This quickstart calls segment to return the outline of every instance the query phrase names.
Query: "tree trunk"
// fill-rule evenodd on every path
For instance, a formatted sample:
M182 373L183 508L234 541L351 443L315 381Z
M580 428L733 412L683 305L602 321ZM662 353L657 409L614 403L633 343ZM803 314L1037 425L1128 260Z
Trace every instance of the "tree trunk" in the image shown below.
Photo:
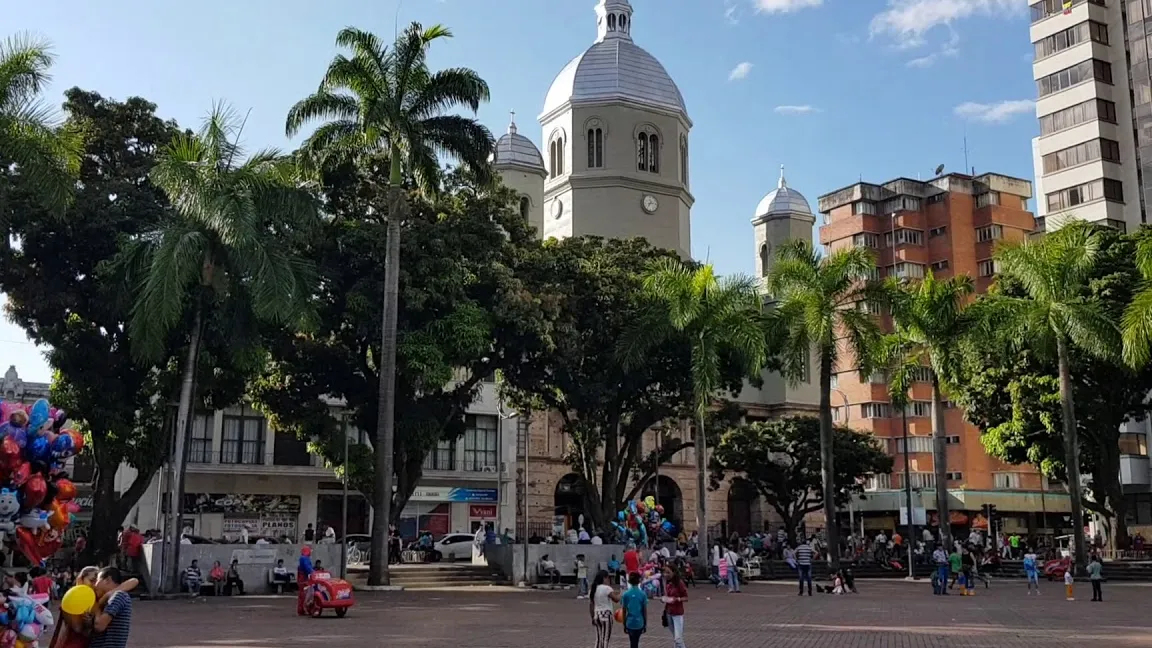
M710 545L707 521L707 509L706 504L707 490L706 475L707 459L705 423L705 406L700 404L701 399L698 395L695 440L696 485L697 489L696 516L696 527L702 539L702 547L706 548Z
M401 221L405 205L404 189L401 185L400 151L394 146L391 152L391 170L389 183L384 294L382 322L381 356L378 363L379 379L378 414L374 498L375 512L373 519L371 542L371 559L368 585L383 586L390 583L387 556L388 525L393 516L391 511L394 462L393 448L395 444L396 352L398 313Z
M1074 408L1073 391L1071 380L1069 356L1066 339L1057 336L1057 344L1059 379L1059 391L1061 400L1065 453L1065 459L1071 508L1071 514L1075 546L1075 569L1081 573L1086 566L1086 542L1084 526L1081 479L1079 461L1079 445Z
M117 551L116 541L117 529L123 522L123 518L118 518L112 514L93 515L88 531L86 547L82 564L104 564L106 558ZM93 486L93 511L106 511L113 510L116 497L115 484L115 474L120 462L114 461L102 461L98 458Z
M947 481L947 437L944 419L943 401L938 377L933 370L932 375L932 425L934 437L934 462L936 489L936 504L941 543L949 551L952 546L952 540ZM909 510L909 519L912 520L912 512Z
M1124 489L1120 477L1120 456L1117 433L1104 437L1108 440L1097 445L1098 460L1101 470L1095 471L1101 476L1093 475L1094 491L1101 494L1102 505L1113 514L1115 520L1112 537L1115 549L1126 549L1129 545L1126 517L1127 507L1124 500Z
M181 384L172 454L169 459L172 477L168 490L168 511L166 517L166 544L162 559L166 564L164 575L167 581L162 585L166 591L175 592L179 590L180 574L180 539L183 528L183 500L187 437L192 418L199 347L203 328L203 306L197 297L188 349Z
M819 424L823 502L825 521L825 534L829 561L834 572L840 568L839 528L836 514L834 472L833 428L831 401L832 358L830 353L820 350L820 395Z

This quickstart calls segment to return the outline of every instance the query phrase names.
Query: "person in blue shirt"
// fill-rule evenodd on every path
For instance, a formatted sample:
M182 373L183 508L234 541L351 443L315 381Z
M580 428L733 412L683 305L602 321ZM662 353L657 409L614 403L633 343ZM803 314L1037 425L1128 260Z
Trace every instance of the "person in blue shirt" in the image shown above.
M628 575L629 589L621 596L621 602L625 615L624 626L630 642L630 648L638 648L641 635L646 632L647 624L647 605L648 597L640 588L641 577L639 573L633 572Z
M308 579L315 570L311 558L311 548L306 545L301 548L301 554L298 562L297 575L298 601L297 609L298 615L302 616L306 615L305 606Z
M614 583L618 581L621 565L615 554L612 554L610 559L607 564L607 569Z

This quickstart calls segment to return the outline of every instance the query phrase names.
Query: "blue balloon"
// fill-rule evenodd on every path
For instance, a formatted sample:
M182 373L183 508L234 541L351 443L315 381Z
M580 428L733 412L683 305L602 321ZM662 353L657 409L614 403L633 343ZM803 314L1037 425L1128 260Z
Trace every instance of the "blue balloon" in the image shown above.
M11 436L20 448L23 449L27 446L28 435L26 429L13 425L9 424L10 426L8 436Z
M74 441L71 435L66 434L62 434L57 436L51 445L51 456L55 459L65 459L75 454L74 447Z
M670 521L664 520L660 528L667 534L672 535L675 528L673 524Z
M626 519L626 515L624 511L620 511L619 513L618 511L618 520L622 522ZM0 439L2 439L2 436L0 436Z
M32 406L29 411L29 432L34 435L39 433L40 428L50 420L50 405L46 399L38 399Z
M29 443L27 449L27 455L30 461L37 462L48 463L51 458L51 448L47 438L44 436L38 436Z

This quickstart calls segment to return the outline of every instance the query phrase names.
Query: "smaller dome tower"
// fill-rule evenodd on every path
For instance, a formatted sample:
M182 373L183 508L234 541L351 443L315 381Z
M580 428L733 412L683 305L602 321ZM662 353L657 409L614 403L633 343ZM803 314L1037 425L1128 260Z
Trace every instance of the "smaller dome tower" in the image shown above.
M543 234L544 216L544 181L547 173L541 153L533 142L519 133L515 121L515 112L512 111L507 132L496 141L492 162L493 167L499 174L504 184L519 194L519 207L521 215L536 229L538 236Z
M783 165L781 165L777 188L765 196L758 205L752 220L756 250L756 275L762 278L770 273L776 249L780 244L793 239L812 239L815 218L808 202L801 193L789 187L785 178Z

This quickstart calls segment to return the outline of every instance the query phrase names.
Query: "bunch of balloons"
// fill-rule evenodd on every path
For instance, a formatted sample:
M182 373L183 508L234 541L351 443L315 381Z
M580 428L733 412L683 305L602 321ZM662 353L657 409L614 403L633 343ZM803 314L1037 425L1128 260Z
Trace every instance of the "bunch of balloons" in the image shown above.
M625 509L619 511L613 525L621 536L622 540L630 539L644 546L649 544L650 539L654 541L662 534L671 538L675 530L675 526L664 518L664 508L656 503L653 495L647 497L629 502Z
M47 400L41 399L29 406L13 402L0 402L0 540L12 545L34 565L40 564L60 548L65 530L80 507L75 503L76 487L63 470L65 461L83 449L83 437L77 430L66 428L67 417L64 411L51 407ZM0 648L6 648L1 640Z
M37 648L39 638L54 622L53 616L46 606L50 597L46 594L28 595L12 590L0 594L0 648Z

